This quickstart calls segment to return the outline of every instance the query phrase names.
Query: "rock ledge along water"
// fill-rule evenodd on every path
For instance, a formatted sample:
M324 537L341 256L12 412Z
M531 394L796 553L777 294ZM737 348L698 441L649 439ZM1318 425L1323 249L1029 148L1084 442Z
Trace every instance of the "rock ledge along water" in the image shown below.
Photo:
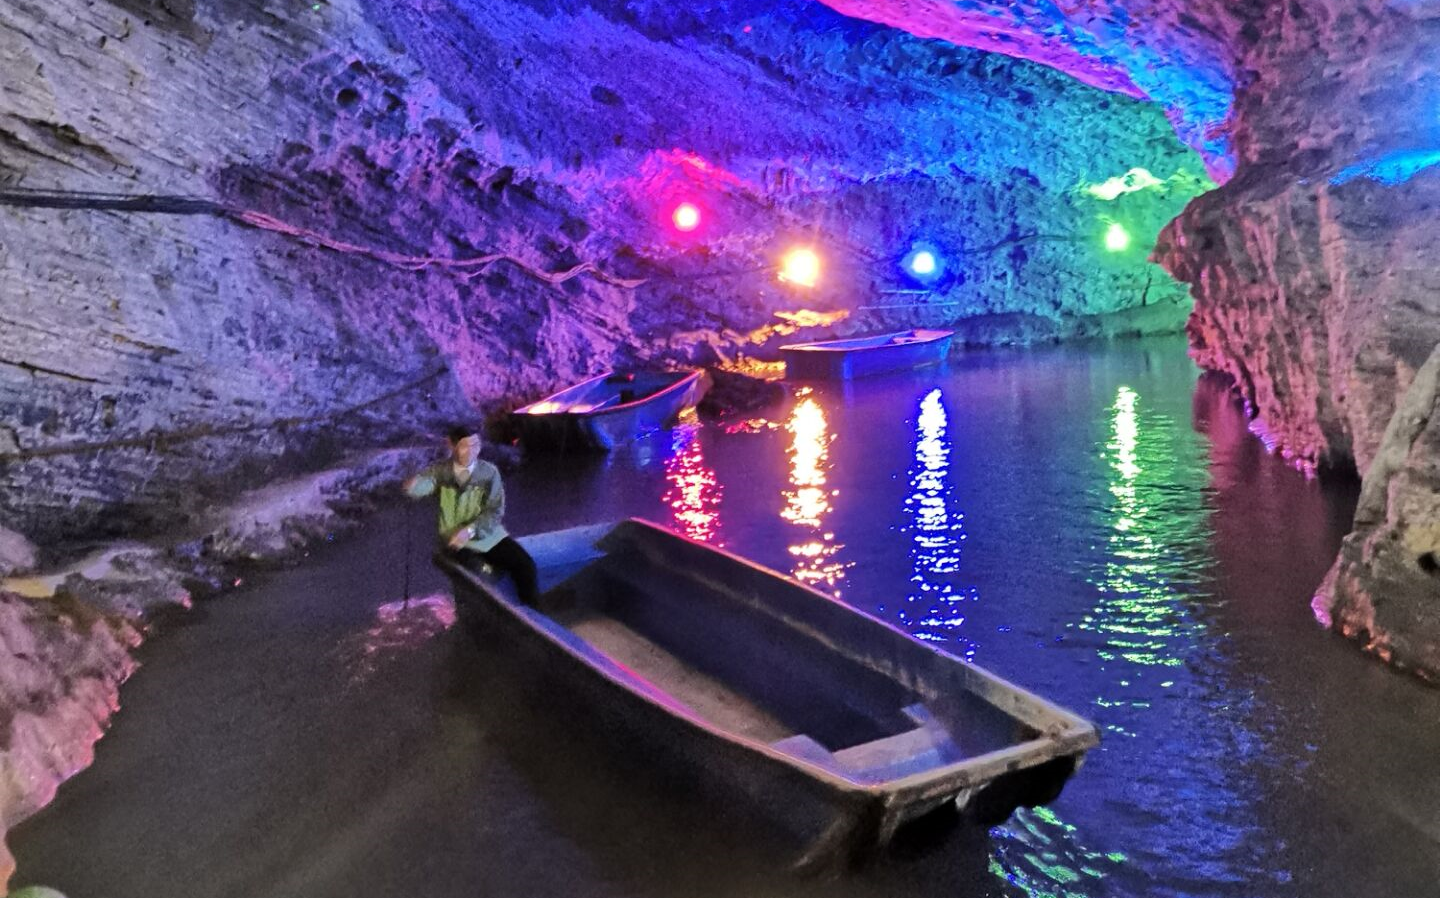
M119 543L100 547L58 570L0 579L0 731L0 893L15 865L3 843L4 832L52 801L60 784L92 763L94 746L119 706L119 687L138 667L132 654L160 615L190 608L194 590L215 591L234 581L236 565L279 562L348 525L346 516L385 490L398 490L396 483L430 457L423 449L370 453L342 467L289 480L246 494L232 506L218 509L169 541Z

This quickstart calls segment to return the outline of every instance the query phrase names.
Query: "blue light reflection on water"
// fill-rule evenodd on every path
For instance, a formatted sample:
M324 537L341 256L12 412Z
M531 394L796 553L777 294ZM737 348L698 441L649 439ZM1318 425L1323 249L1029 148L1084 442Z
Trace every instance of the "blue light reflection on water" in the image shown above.
M961 544L964 539L963 513L951 507L953 487L949 474L949 458L952 447L942 389L936 388L922 396L915 417L914 460L909 471L910 494L904 499L905 522L901 529L910 535L909 554L912 566L910 593L896 615L904 627L918 638L942 644L953 653L972 661L978 646L962 629L966 620L966 604L978 600L978 590L958 583L961 561Z

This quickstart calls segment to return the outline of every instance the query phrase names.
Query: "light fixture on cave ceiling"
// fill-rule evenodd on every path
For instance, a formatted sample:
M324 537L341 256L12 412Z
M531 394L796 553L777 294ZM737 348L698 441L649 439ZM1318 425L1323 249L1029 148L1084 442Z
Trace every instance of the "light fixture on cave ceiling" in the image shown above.
M901 267L907 276L925 286L933 285L944 274L944 264L942 256L934 246L923 242L916 242L901 260Z
M1114 253L1123 252L1131 245L1131 236L1124 226L1117 222L1111 221L1106 230L1104 237L1104 245L1107 250Z
M1166 182L1157 178L1145 168L1137 167L1131 169L1124 174L1110 178L1105 181L1095 184L1086 185L1084 189L1086 193L1104 201L1113 201L1122 195L1163 186Z
M821 261L815 250L809 247L798 247L790 249L783 257L778 277L781 282L808 288L816 286L820 277Z
M671 223L677 231L688 234L693 232L699 227L702 218L700 208L694 203L684 200L675 206L671 215Z

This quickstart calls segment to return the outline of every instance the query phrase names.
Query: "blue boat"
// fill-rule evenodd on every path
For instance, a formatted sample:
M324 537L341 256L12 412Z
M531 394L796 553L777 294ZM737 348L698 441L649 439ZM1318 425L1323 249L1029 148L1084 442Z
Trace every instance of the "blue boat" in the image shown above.
M709 384L702 369L662 372L607 372L515 410L511 416L526 450L583 451L608 451L643 434L671 426L683 411L697 405Z
M786 378L796 380L843 380L942 363L948 355L954 331L918 329L858 338L788 345L779 348L786 367Z

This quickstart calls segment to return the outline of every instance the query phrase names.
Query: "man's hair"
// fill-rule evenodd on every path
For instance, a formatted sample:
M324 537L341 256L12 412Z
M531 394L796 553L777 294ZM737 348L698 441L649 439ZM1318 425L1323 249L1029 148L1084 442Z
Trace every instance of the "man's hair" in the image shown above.
M478 429L473 426L465 424L454 424L449 426L446 432L446 437L452 444L457 443L469 437L478 435Z

